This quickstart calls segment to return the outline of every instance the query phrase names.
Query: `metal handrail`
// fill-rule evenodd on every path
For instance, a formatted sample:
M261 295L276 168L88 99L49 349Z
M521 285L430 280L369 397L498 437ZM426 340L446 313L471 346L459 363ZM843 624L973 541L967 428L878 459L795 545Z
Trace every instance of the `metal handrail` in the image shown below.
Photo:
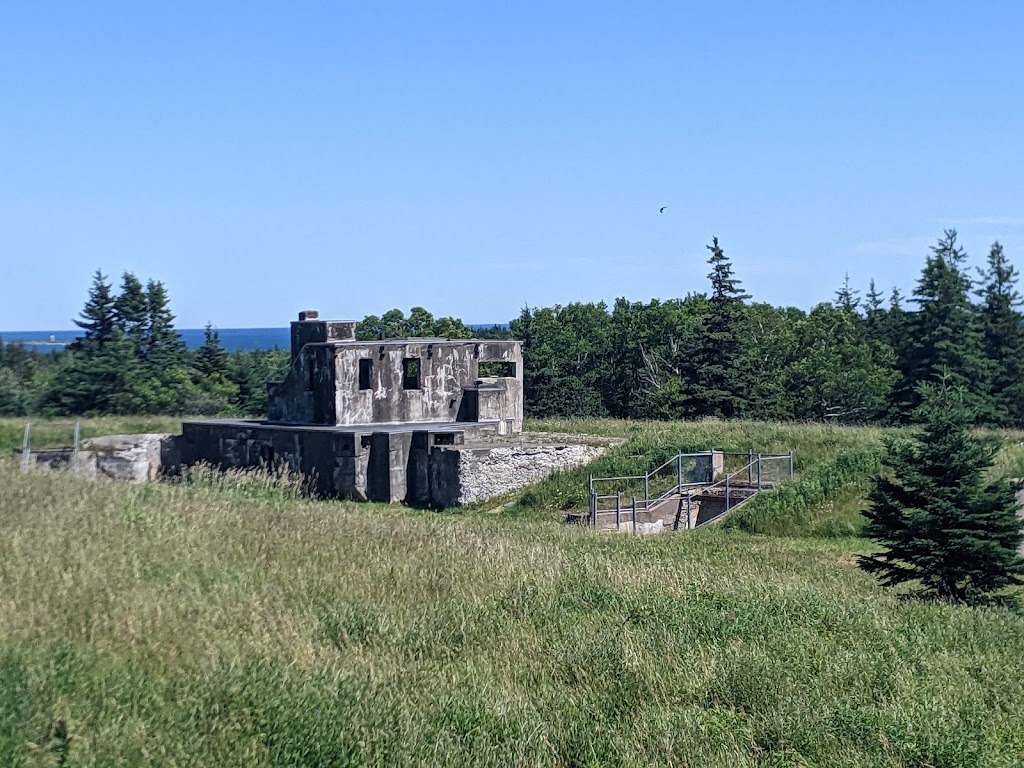
M635 515L637 510L647 511L678 494L681 502L685 499L688 509L696 495L724 486L726 493L726 514L732 509L730 495L732 481L740 475L746 472L748 484L752 484L754 479L753 467L757 467L757 482L755 494L762 492L762 464L766 461L789 460L789 480L794 477L794 460L793 453L777 455L758 455L755 459L751 450L746 453L713 451L685 454L681 452L653 470L642 475L615 477L590 478L590 514L592 523L596 524L598 514L615 512L618 528L622 506L622 495L620 490L613 494L597 494L594 490L594 482L629 481L644 481L644 499L633 497L632 504L635 525ZM712 483L682 482L682 457L713 456L717 453L724 456L733 455L747 456L750 460L746 465L726 475L721 479ZM679 471L676 483L654 499L649 496L650 479L674 462L678 463ZM616 510L597 510L598 500L616 499ZM744 504L752 495L739 503ZM689 528L689 514L686 522Z

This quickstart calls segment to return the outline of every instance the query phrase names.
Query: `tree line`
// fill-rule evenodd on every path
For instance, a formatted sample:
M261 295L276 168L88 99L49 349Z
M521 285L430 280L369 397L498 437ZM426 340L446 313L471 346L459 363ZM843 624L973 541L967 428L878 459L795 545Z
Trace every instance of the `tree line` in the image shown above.
M920 385L944 377L949 387L963 386L978 423L1006 426L1024 425L1024 325L1016 271L998 242L992 245L984 267L971 271L955 230L947 230L927 256L911 298L905 299L895 288L886 298L872 280L864 297L845 280L831 303L822 303L808 311L751 301L717 238L709 245L710 291L667 301L632 302L620 297L610 309L604 302L524 309L512 325L512 335L524 341L526 410L534 416L607 416L619 418L684 419L707 417L789 420L829 420L844 423L906 423L921 403Z
M517 338L524 342L525 407L530 416L684 419L707 417L783 420L828 420L843 423L905 423L921 403L920 385L943 377L949 386L962 387L979 424L1024 426L1024 325L1016 271L998 242L992 245L983 268L971 269L955 230L947 230L929 252L912 295L905 299L895 288L886 298L872 280L863 297L845 281L831 302L805 310L753 301L717 238L708 246L710 290L676 299L635 302L620 297L611 307L602 302L524 309L509 326L474 332L457 317L436 317L421 307L365 317L358 326L359 339L427 336ZM117 289L97 270L78 324L83 335L61 353L38 353L17 344L0 344L0 415L134 413L260 415L265 412L267 381L283 379L290 361L286 350L226 352L214 327L207 325L204 345L190 352L176 332L166 287L125 272Z
M281 350L240 351L230 355L222 346L218 330L207 324L202 346L189 351L175 329L168 293L163 283L151 280L144 285L133 273L125 273L117 291L101 271L96 271L80 318L74 321L83 334L61 352L40 352L16 343L0 344L0 415L171 414L222 415L256 415L265 413L267 382L282 378L289 365L288 352Z

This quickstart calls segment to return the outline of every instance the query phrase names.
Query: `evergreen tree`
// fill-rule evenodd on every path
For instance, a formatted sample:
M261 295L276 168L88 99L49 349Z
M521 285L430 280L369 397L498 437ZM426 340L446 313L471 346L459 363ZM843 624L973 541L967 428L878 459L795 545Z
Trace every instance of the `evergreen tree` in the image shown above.
M195 382L198 391L191 397L186 408L189 412L204 415L212 415L236 411L240 393L238 384L233 380L229 354L223 348L218 331L208 322L204 330L204 343L196 351L194 356Z
M884 311L883 306L883 296L881 292L877 290L875 281L872 277L869 282L869 289L866 295L866 311L869 316L873 313L879 313Z
M857 312L860 304L859 291L851 290L849 280L849 274L846 272L843 285L840 290L835 292L836 298L834 302L834 306L843 311L853 314Z
M947 230L928 258L914 292L915 301L919 307L910 329L914 345L906 350L907 356L903 366L908 386L936 380L941 376L947 377L951 386L962 387L967 392L974 410L982 420L990 414L987 398L987 366L975 311L970 301L972 283L965 270L966 254L957 244L956 230ZM911 399L912 408L920 404L920 398L915 394Z
M887 444L890 475L875 478L865 535L884 546L884 553L860 557L860 566L880 579L885 587L919 581L925 596L970 602L1022 580L1024 563L1017 554L1024 537L1017 511L1016 487L1008 481L986 479L1000 446L998 442L973 435L970 428L974 418L967 393L944 377L939 383L924 383L921 388L922 405L916 415L924 426L916 439L890 438Z
M10 368L0 367L0 416L23 416L27 414L31 406L31 400L25 384Z
M204 377L212 377L216 376L227 377L229 373L229 356L222 346L219 331L208 322L204 329L204 343L195 352L195 366L198 373Z
M168 293L162 282L150 280L146 286L146 330L143 347L143 353L149 366L157 369L182 366L185 355L185 346L174 326L174 316L170 309Z
M117 323L128 338L140 352L145 341L148 322L147 298L142 283L131 273L125 272L122 277L120 292L114 303L115 318Z
M73 321L80 329L85 331L84 335L71 344L69 348L74 351L80 350L89 345L101 345L110 339L116 320L115 302L111 284L98 268L93 276L93 281L89 291L88 299L81 313L81 318Z
M991 395L993 402L993 421L1004 425L1020 427L1024 421L1024 316L1020 313L1021 298L1016 289L1018 272L1004 254L1001 244L996 241L990 250L986 271L978 270L984 285L976 292L983 302L980 311L985 353L991 367Z
M732 265L716 238L707 248L712 252L708 262L713 267L708 276L712 286L702 337L692 357L698 385L696 396L697 404L697 415L709 415L733 418L742 414L747 403L744 371L740 371L741 349L738 327L742 319L745 300L751 297L740 289L741 282L733 275Z
M142 375L135 349L118 325L114 325L107 339L101 344L96 341L88 341L78 350L64 355L56 376L42 398L41 408L47 413L86 415L112 413L131 413L139 410L131 391L141 380Z
M138 370L136 350L126 338L118 322L117 301L105 276L97 269L80 319L74 322L86 333L68 347L54 376L40 398L41 407L47 412L67 414L90 414L132 411L125 394L127 382L133 379Z
M891 292L890 297L890 311L902 311L902 304L903 298L901 293L898 288L894 287Z

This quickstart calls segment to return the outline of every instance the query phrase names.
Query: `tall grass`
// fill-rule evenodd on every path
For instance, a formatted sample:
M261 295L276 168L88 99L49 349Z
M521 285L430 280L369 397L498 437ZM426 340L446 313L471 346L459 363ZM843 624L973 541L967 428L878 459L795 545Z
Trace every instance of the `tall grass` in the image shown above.
M757 537L725 528L654 538L617 537L550 525L510 526L495 518L431 515L381 507L282 499L280 489L248 493L210 483L134 486L46 473L21 475L7 462L0 469L0 766L103 765L329 766L368 765L1016 766L1024 763L1024 618L1004 610L916 604L883 592L853 565L857 542Z

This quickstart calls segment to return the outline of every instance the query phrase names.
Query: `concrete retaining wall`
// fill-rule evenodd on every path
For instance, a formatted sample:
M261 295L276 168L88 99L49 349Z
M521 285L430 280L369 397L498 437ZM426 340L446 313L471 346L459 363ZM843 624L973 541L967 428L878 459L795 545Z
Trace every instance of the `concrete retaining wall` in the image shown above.
M471 504L512 494L542 480L556 471L575 468L594 460L606 452L607 447L578 444L521 444L460 449L447 447L433 449L431 457L431 480L432 506L443 508Z

